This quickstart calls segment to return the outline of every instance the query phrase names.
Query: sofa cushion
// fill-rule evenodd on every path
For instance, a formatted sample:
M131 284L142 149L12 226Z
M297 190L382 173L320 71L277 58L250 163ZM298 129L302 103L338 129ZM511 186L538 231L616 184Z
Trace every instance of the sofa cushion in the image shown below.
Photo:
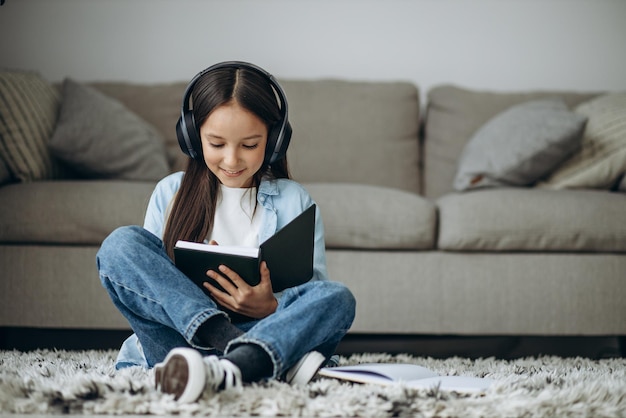
M158 180L169 174L169 165L166 157L163 139L156 130L133 113L118 101L104 95L88 86L82 85L70 79L66 79L63 84L63 96L57 124L49 144L51 151L60 159L68 164L82 175L88 178L120 179L131 180Z
M420 185L418 132L419 126L419 101L417 88L410 83L394 82L356 82L340 80L320 80L312 81L280 80L289 102L289 117L293 127L293 135L288 154L290 167L295 179L301 182L321 182L356 183L397 188L417 193Z
M99 245L104 238L118 226L135 224L142 225L148 201L155 186L153 182L107 181L53 181L10 184L0 188L0 242L6 243L73 244Z
M0 208L0 242L9 243L83 244L97 245L115 228L122 225L142 225L149 198L155 186L153 182L100 181L62 181L34 182L26 184L11 184L0 188L0 201L5 202ZM320 207L325 227L327 247L334 248L429 249L434 247L437 214L433 203L415 194L381 187L350 184L305 184L307 188Z
M424 145L424 194L433 199L453 190L453 184L459 158L467 142L476 131L494 116L512 106L533 100L551 97L558 97L564 100L570 109L599 94L570 93L561 91L513 92L495 92L472 90L449 85L442 85L431 89L427 96L428 105L424 130L425 134Z
M611 189L617 186L622 176L626 175L626 93L615 93L604 95L579 105L575 111L588 118L588 120L580 150L556 170L546 181L542 186L553 188L590 188Z
M440 224L438 246L443 250L466 251L537 251L626 252L626 224L623 220L626 203L626 194L591 190L573 190L553 191L536 189L487 189L463 193L448 194L438 200Z
M459 191L492 186L527 186L533 184L553 170L579 148L586 120L585 116L569 111L564 102L559 99L542 99L528 102L514 106L497 115L480 128L469 140L460 159L459 166L454 183L455 189Z
M434 249L436 231L437 215L435 205L430 201L415 194L395 189L355 184L306 183L304 185L320 208L325 228L326 245L330 248L398 249Z
M63 171L48 149L48 141L53 131L58 113L59 99L56 89L40 77L37 73L25 72L0 71L0 157L6 164L15 179L22 181L29 181L56 178Z

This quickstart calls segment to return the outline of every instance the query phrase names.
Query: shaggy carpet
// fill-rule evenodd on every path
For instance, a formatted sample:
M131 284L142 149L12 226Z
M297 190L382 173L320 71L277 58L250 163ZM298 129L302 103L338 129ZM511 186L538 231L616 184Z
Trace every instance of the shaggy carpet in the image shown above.
M626 359L591 360L582 358L541 357L512 360L450 358L443 360L405 355L361 354L340 358L341 365L375 362L398 362L420 364L442 375L462 375L492 378L496 381L484 394L464 394L433 389L411 389L400 384L392 386L363 385L319 377L302 388L279 382L269 382L247 386L241 391L225 391L212 396L203 396L197 403L182 405L153 389L152 372L138 368L115 371L113 366L116 351L36 351L32 352L2 351L0 355L0 412L19 414L75 414L239 416L366 417L374 416L457 417L626 417Z

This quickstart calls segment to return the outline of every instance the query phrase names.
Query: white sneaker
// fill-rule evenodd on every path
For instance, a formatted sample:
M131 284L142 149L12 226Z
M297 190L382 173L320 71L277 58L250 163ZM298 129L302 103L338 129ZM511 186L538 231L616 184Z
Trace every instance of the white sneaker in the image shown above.
M326 360L323 354L316 351L311 351L306 354L292 367L288 370L285 376L285 382L295 385L305 385L309 383Z
M197 401L205 390L209 390L213 392L224 389L228 389L242 386L241 372L238 367L229 361L215 356L203 357L196 349L186 348L175 348L169 352L164 361L155 365L155 387L164 393L173 394L175 399L183 404Z

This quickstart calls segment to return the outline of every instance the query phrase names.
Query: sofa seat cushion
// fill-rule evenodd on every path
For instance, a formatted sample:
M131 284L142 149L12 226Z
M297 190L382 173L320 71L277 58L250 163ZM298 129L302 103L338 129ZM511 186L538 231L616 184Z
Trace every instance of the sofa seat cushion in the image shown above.
M574 190L552 191L541 189L504 188L500 189L488 189L465 193L448 194L437 201L440 221L438 244L440 249L460 251L538 251L626 252L626 224L622 221L626 208L626 194L592 190Z
M328 248L396 249L434 249L436 231L437 215L434 203L416 194L396 189L376 186L342 183L337 184L323 183L308 183L304 185L318 205L324 222L326 243Z
M38 182L6 185L0 189L0 242L5 243L76 244L99 245L104 238L118 226L134 224L142 225L148 201L155 186L154 182L100 181L44 181Z

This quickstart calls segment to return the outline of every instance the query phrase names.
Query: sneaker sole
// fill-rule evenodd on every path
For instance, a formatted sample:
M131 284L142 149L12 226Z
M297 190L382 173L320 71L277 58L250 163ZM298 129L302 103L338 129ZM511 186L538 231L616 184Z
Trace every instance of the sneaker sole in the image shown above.
M305 385L309 383L317 373L319 369L326 360L322 354L316 351L313 351L306 354L287 374L285 380L292 385Z
M204 367L201 354L192 349L173 349L167 356L164 362L155 366L155 381L156 387L165 393L174 395L174 399L182 403L188 403L197 401L204 389L206 377L204 373Z

